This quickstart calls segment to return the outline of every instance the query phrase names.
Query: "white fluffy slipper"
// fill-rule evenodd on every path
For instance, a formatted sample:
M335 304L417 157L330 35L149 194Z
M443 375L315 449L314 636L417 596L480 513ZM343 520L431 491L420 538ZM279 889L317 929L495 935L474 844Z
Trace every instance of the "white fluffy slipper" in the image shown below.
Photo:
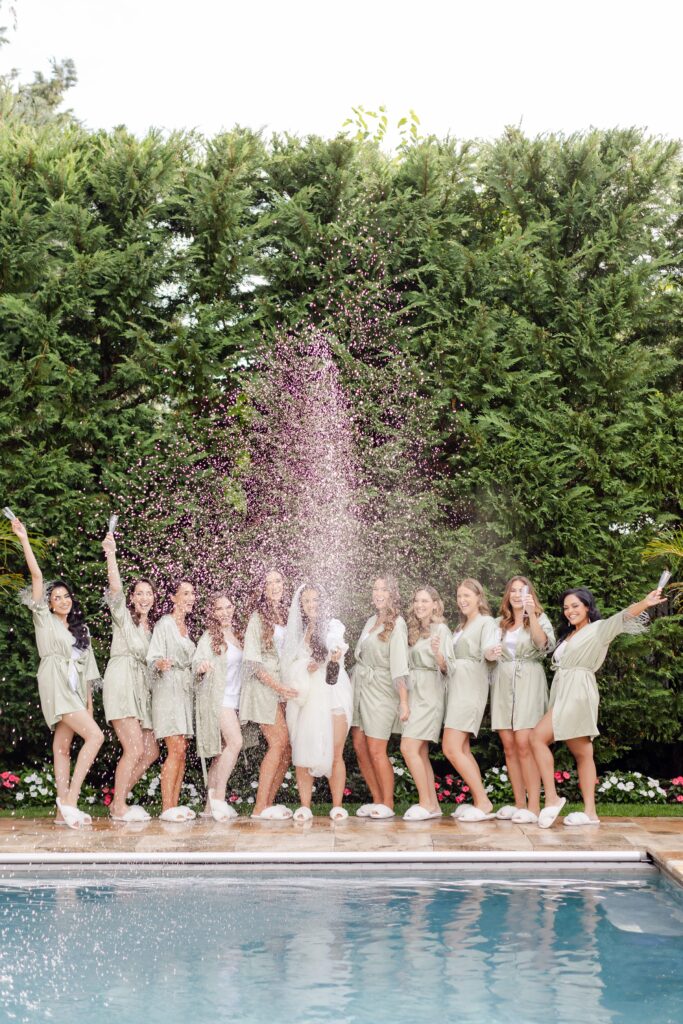
M313 815L311 809L307 807L301 806L294 812L293 817L294 821L300 822L304 822L312 819Z
M395 817L395 813L394 810L383 804L375 804L369 816L369 820L376 820L389 819Z
M361 805L356 811L355 815L362 818L365 817L370 817L372 811L376 805L371 803Z
M478 823L494 819L496 817L494 812L486 813L474 806L469 805L464 809L462 814L458 816L457 821L464 823Z
M584 812L573 812L564 817L564 825L572 827L583 826L596 826L600 824L600 819L592 819Z
M237 817L237 812L224 800L215 799L213 795L214 790L209 788L208 793L212 819L220 822L227 821Z
M457 806L454 812L451 813L451 817L457 820L461 817L462 813L471 805L464 803Z
M185 823L191 820L186 814L185 812L187 808L176 806L163 811L159 816L159 820L167 822L180 823Z
M547 806L542 809L538 818L538 826L541 828L549 828L552 826L559 815L566 802L566 798L561 798L560 803L553 806Z
M92 823L91 817L75 807L69 805L63 804L59 798L56 798L56 804L63 817L65 825L72 829L79 829Z
M515 824L538 824L538 816L533 812L527 809L518 809L512 817L511 822Z
M128 807L122 816L117 816L111 815L111 820L114 821L129 823L150 821L150 816L143 808L138 805L133 805L135 806Z
M497 820L512 820L515 814L519 809L511 805L505 805L498 810L495 815Z
M340 821L348 819L349 815L347 810L340 806L333 806L329 813L329 817L334 821Z
M283 805L273 805L265 808L260 814L253 813L250 817L254 820L287 820L293 817L291 810Z

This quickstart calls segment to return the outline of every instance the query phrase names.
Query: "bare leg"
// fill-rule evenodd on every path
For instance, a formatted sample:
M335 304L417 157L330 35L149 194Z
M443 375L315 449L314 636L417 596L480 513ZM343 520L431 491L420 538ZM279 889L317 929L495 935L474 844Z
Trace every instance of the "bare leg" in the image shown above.
M425 763L425 755L428 751L428 741L404 737L401 742L401 751L418 790L418 802L425 810L432 811L438 809L438 801L434 787L433 774Z
M178 805L182 780L184 774L187 742L185 736L169 736L163 738L167 748L167 755L163 763L161 771L161 781L162 811L167 810Z
M393 809L394 805L394 775L393 768L387 753L388 740L381 739L366 736L369 754L379 786L379 800L375 801Z
M75 733L62 718L57 724L53 736L53 753L56 789L58 797L62 803L68 802L68 797L71 773L70 754ZM58 820L62 817L58 814Z
M296 774L297 786L301 805L310 809L312 797L313 778L307 767L296 766Z
M472 794L474 805L485 813L490 813L492 809L492 804L484 788L478 763L472 754L470 748L470 734L459 730L445 728L443 736L443 743L442 747L444 754L469 787Z
M338 807L342 805L346 778L346 768L343 755L345 742L348 730L347 717L343 714L333 714L333 740L334 744L333 765L328 779L332 796L332 807Z
M160 754L160 750L152 729L142 729L143 743L143 754L141 759L136 766L130 784L130 790L137 784L148 769L153 764L158 760Z
M540 773L543 785L545 806L556 806L561 802L556 790L554 775L554 758L550 746L554 741L552 717L552 711L548 710L542 719L530 733L530 743L535 761Z
M114 787L114 798L110 808L110 813L115 817L122 817L126 811L127 795L134 785L133 778L136 769L143 759L144 747L142 730L138 719L133 716L120 719L114 719L111 723L122 747L122 753L116 768Z
M528 809L538 816L540 812L540 798L541 780L540 773L532 752L530 744L531 729L517 730L514 734L517 752L521 766L527 798Z
M84 741L78 754L66 797L64 801L67 805L76 806L79 797L82 784L104 741L104 736L98 725L88 711L84 710L64 715L55 732L55 738L60 725L64 723L72 734L79 735Z
M272 806L272 801L281 785L290 762L291 756L291 751L286 723L282 704L278 704L276 723L272 725L261 724L260 728L269 746L261 764L259 772L259 782L256 799L252 814L259 814L268 806Z
M585 812L590 819L597 819L595 800L595 790L597 782L597 776L593 753L593 743L587 736L566 741L569 749L576 761L580 787L583 799Z
M526 808L526 793L522 768L515 741L517 735L511 729L499 730L499 735L504 749L505 761L513 791L514 806L521 809Z
M351 730L352 740L360 772L371 794L372 803L382 803L382 796L380 784L369 751L367 738L361 727L353 727Z
M209 774L209 786L214 792L214 799L225 800L227 784L229 778L233 770L242 747L242 735L236 710L230 708L221 708L220 725L223 740L225 744L221 755L213 760Z

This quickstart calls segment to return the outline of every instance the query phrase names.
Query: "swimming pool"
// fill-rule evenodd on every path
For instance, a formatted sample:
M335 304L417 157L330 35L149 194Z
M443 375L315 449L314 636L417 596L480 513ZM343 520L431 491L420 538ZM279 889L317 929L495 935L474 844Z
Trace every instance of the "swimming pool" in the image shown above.
M5 870L0 883L0 1021L183 1024L234 1020L244 1024L321 1024L328 1021L372 1024L457 1020L459 1024L532 1024L549 1021L593 1024L683 1021L683 892L653 869L546 872L468 869L453 865L422 870L410 867L288 870L185 867L66 869Z

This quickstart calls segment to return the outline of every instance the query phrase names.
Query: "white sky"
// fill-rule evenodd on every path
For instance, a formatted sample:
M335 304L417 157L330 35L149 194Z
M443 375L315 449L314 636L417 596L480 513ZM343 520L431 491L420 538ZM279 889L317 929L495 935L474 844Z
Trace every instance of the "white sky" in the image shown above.
M683 137L683 107L680 82L683 6L680 0L347 0L49 0L14 0L19 25L9 45L0 49L0 71L17 66L27 81L35 69L46 71L50 56L75 59L80 83L69 95L69 106L91 128L125 124L139 135L149 127L197 128L209 134L238 123L255 128L333 136L357 103L371 109L384 102L393 122L413 107L421 117L423 133L494 137L508 124L520 124L529 133L637 125L671 137ZM0 11L0 23L8 23L7 0Z

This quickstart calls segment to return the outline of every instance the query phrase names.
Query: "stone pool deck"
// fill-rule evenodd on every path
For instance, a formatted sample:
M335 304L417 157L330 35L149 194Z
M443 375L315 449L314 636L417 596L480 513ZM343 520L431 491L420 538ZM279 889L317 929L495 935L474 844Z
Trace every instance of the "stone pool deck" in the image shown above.
M449 854L461 861L474 854L473 860L483 855L508 861L518 856L525 859L531 855L552 860L567 855L587 860L595 853L600 860L609 855L646 855L683 884L683 818L606 818L599 828L567 828L558 823L549 830L495 821L475 825L456 823L450 817L428 822L406 823L401 820L371 821L352 817L340 823L332 823L328 818L318 817L307 823L279 822L255 822L243 817L224 825L201 818L187 824L162 823L156 819L144 824L116 824L97 818L92 826L79 832L54 825L50 819L0 819L0 865L32 860L94 861L135 859L164 856L176 860L188 854L190 860L234 855L235 860L278 858L324 859L326 855L353 860L413 855L415 860L447 859Z

